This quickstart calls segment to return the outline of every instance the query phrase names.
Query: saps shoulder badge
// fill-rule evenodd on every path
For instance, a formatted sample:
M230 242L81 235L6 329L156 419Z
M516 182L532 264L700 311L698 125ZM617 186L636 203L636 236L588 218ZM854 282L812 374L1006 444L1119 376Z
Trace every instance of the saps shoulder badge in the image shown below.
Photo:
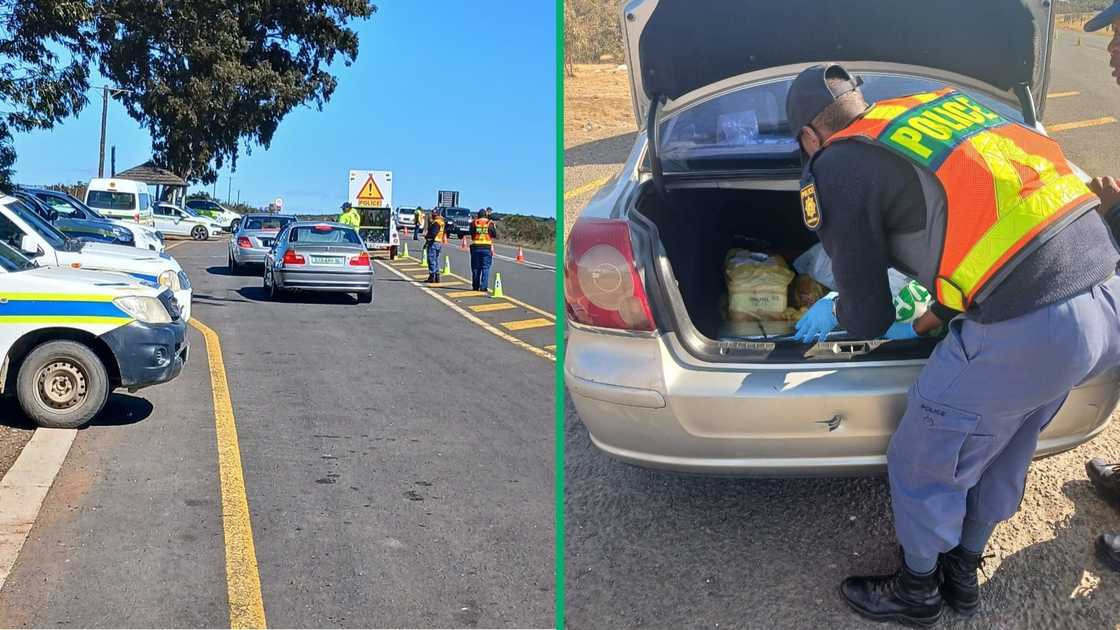
M802 185L800 191L800 198L804 225L811 230L817 230L821 223L821 211L815 185L815 181L810 177L802 181Z

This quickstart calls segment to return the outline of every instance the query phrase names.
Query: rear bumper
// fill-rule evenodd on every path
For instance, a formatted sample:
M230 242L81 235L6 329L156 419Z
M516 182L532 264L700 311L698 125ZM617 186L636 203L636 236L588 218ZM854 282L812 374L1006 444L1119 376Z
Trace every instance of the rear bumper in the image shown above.
M565 364L565 379L573 405L598 448L622 461L646 467L706 474L754 476L814 476L870 474L885 471L887 444L905 409L907 391L920 372L922 362L770 366L686 365L676 359L680 351L671 335L648 339L602 334L570 327ZM1074 448L1104 430L1120 396L1120 370L1114 370L1076 388L1039 441L1039 457Z
M132 390L167 382L177 377L188 360L189 346L185 336L186 325L185 320L166 324L147 324L135 322L109 332L101 337L111 348L116 358L121 379L120 386Z
M235 262L242 264L264 264L268 250L267 248L243 248L234 246L231 251Z
M362 292L371 291L373 287L374 275L372 270L366 271L333 271L311 270L275 269L272 274L277 286L283 289L296 289L310 291L335 292Z

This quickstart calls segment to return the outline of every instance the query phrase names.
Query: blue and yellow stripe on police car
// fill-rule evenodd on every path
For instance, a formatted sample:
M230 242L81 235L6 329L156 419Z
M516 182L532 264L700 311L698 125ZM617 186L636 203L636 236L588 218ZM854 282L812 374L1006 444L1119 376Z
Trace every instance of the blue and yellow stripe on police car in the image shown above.
M113 296L92 294L11 293L0 293L0 324L47 324L98 325L122 325L130 323L132 319L128 314L113 303Z

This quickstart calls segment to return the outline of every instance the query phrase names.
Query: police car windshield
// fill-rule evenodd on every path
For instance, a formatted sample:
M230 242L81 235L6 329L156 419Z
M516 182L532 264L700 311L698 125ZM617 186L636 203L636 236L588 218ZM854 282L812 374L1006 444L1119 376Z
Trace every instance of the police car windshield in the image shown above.
M0 268L7 272L17 272L35 268L35 264L6 243L0 242Z
M38 214L29 208L21 201L13 201L8 204L8 208L10 209L34 230L40 234L51 246L57 249L64 249L69 239L54 227L41 218Z
M793 76L744 87L701 102L672 115L661 123L658 155L665 173L711 170L728 171L753 170L779 170L800 171L800 150L785 115L785 101ZM945 88L948 84L934 79L893 74L857 72L864 80L862 91L869 104L881 99ZM1009 119L1021 121L1023 116L1016 110L981 94L970 92L971 96Z

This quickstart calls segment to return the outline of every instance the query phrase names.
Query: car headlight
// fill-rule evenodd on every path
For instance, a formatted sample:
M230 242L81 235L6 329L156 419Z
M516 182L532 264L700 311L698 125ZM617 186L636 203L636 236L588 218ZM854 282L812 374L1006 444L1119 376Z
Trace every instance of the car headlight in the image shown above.
M164 305L158 298L145 296L127 296L113 299L114 304L139 322L154 324L171 323L171 317Z

